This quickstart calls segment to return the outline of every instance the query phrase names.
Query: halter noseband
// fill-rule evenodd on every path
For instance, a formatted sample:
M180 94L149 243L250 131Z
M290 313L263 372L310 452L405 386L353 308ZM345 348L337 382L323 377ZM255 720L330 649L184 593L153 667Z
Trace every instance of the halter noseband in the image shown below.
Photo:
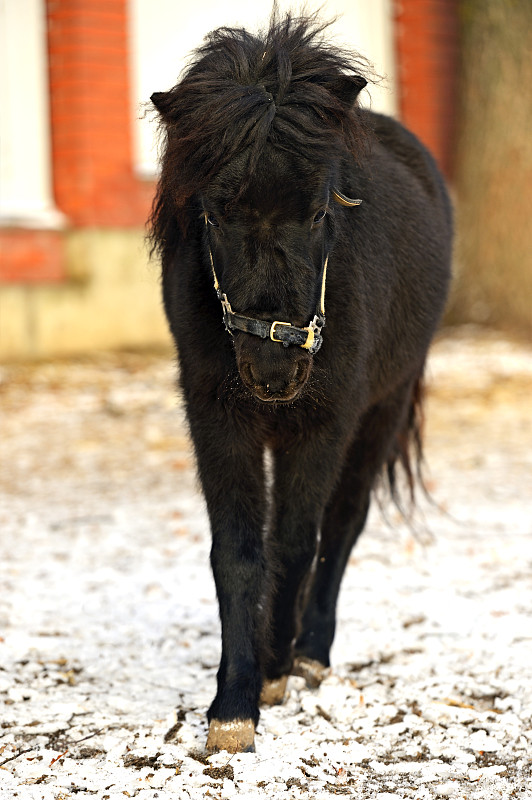
M214 260L208 232L208 212L204 210L204 216L207 233L209 255L215 290L222 306L224 323L227 331L232 334L232 330L239 330L265 339L269 338L273 341L282 343L284 347L295 345L307 350L311 354L315 354L320 349L323 339L322 330L325 325L325 290L328 260L328 253L324 259L320 277L321 287L320 296L315 315L307 327L296 327L289 322L277 321L269 322L235 313L232 309L226 294L222 292L215 270ZM343 206L350 207L359 206L363 201L359 199L350 199L334 188L332 194L334 200Z

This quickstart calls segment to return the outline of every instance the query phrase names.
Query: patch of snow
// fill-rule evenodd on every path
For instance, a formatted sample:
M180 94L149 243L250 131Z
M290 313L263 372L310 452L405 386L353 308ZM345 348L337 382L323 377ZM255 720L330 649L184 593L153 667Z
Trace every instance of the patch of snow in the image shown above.
M428 800L445 797L476 800L532 799L532 521L529 510L532 481L532 349L502 339L465 332L438 341L430 361L426 451L433 504L421 502L414 526L406 525L388 508L389 525L376 507L352 556L342 588L332 671L317 690L309 691L301 677L289 677L284 705L263 709L257 730L255 753L205 755L206 710L214 694L220 648L218 612L210 569L208 523L193 473L192 457L175 391L172 359L126 355L85 362L3 368L1 393L0 538L0 788L3 800L64 800L90 794L103 800L155 800L245 797L250 800L323 800L342 794L362 800Z

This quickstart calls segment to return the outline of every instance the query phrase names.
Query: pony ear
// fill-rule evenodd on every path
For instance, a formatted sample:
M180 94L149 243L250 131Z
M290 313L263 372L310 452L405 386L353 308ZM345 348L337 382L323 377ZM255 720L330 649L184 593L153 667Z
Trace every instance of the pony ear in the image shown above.
M346 75L339 75L329 86L329 90L343 103L349 107L353 106L360 92L367 84L367 80L361 76L357 75L352 76Z
M153 104L165 122L170 122L173 120L172 107L172 92L156 92L151 95L150 99Z

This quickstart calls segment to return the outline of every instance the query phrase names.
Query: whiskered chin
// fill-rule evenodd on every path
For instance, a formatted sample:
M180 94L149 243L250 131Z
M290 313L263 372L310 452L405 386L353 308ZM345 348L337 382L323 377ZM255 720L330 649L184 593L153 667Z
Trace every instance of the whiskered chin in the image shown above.
M247 361L239 365L239 371L243 382L257 400L266 403L288 403L294 401L301 393L309 377L311 366L310 358L303 360L298 360L288 374L286 370L282 370L278 373L262 375L255 365Z
M289 403L296 399L299 395L303 387L299 387L292 391L284 393L272 393L269 391L267 386L264 388L259 386L253 388L249 387L255 398L265 403Z

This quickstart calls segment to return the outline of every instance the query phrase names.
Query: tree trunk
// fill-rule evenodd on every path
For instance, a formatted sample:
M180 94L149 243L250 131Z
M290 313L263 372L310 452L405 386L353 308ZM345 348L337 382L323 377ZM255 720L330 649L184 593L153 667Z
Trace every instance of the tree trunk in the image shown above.
M448 322L473 322L492 325L532 336L532 0L460 0L462 47L461 94L456 172L457 220L456 277L448 314Z

